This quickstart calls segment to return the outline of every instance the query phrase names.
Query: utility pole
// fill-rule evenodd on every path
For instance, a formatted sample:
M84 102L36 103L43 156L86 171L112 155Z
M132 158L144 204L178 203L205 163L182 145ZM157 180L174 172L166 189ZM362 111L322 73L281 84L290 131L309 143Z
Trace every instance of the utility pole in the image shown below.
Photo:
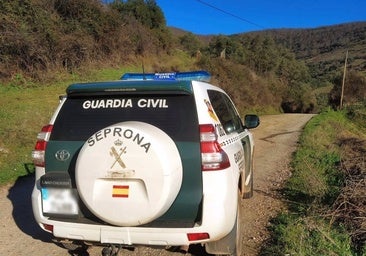
M339 109L341 110L343 106L343 102L344 90L345 83L346 73L347 63L348 55L348 51L347 49L346 56L344 66L343 78L342 85L341 93L340 104Z

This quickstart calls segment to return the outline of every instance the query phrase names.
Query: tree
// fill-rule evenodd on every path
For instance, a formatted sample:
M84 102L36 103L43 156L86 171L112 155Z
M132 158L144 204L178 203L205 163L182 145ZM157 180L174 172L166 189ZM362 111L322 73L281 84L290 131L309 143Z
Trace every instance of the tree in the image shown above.
M110 4L110 7L118 12L121 18L125 23L134 28L134 31L130 31L130 36L135 45L137 46L136 53L140 54L144 54L144 52L156 53L162 50L169 50L172 44L172 41L170 33L166 27L166 21L163 13L160 7L157 5L155 0L130 0L124 1L120 0L116 0Z
M225 57L231 60L238 61L236 62L242 63L245 57L244 50L242 46L238 40L234 38L222 35L218 35L220 36L214 36L211 40L209 44L209 49L210 55L214 57L217 57L221 56L223 52L225 53Z
M316 99L312 92L311 88L308 84L299 82L295 82L295 83L288 87L286 91L282 101L281 106L284 112L289 113L311 113L314 109L316 105Z
M186 51L192 56L193 56L199 51L202 46L202 44L201 42L193 33L189 32L179 38L180 45L182 45L185 51Z
M345 105L364 101L366 98L366 81L365 76L361 73L354 71L350 71L347 75L345 80L344 93L344 97L343 101ZM343 75L339 74L334 80L334 86L331 92L330 91L329 99L331 106L335 108L335 109L339 107L341 92L342 83Z
M160 7L157 5L155 0L130 0L124 1L120 0L116 0L109 5L113 8L117 10L126 21L127 22L132 17L141 23L141 24L150 29L155 29L167 26L166 25L166 21L163 13Z

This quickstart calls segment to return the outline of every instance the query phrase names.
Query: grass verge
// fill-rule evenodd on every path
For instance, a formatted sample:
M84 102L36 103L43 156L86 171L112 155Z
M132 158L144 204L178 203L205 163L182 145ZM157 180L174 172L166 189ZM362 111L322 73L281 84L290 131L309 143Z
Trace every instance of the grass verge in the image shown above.
M52 84L37 84L33 82L27 81L20 75L15 76L13 80L7 84L0 84L0 139L0 185L14 182L17 178L34 172L31 156L31 152L35 144L37 133L41 130L42 126L48 123L59 102L59 95L65 94L65 90L69 84L76 82L98 81L109 80L117 80L124 72L131 71L136 71L138 67L127 67L120 69L105 69L97 71L91 70L82 74L63 74L55 75Z
M326 111L316 116L307 124L301 137L299 147L293 158L292 165L292 175L283 188L283 194L288 206L287 211L280 214L272 220L272 224L269 228L272 235L270 240L263 246L260 255L366 255L365 207L366 203L365 191L366 187L366 164L365 160L366 144L366 125L363 121L365 106L359 106L357 110L351 108L341 111Z

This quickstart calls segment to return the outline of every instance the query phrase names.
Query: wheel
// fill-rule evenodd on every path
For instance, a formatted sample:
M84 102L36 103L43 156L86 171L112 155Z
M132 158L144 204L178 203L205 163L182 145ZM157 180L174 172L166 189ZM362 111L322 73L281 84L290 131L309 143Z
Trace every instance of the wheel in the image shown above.
M243 238L241 230L242 224L241 220L242 202L240 194L240 190L238 193L237 213L236 218L234 225L232 229L226 236L221 239L217 241L206 244L206 250L208 253L212 253L218 256L222 255L239 256L241 255L242 247L242 238Z
M251 159L251 163L247 164L245 169L243 175L241 175L241 183L240 181L241 186L241 190L242 198L245 199L251 198L253 195L253 174L254 176L253 169L253 159Z

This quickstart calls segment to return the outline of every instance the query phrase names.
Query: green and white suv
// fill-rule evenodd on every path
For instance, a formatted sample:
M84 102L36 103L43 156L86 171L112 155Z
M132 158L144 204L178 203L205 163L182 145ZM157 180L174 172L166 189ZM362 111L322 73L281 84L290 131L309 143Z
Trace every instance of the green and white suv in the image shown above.
M223 90L208 83L209 75L205 70L194 72L145 74L126 74L118 81L75 84L69 86L49 124L43 127L37 138L37 143L32 154L36 170L35 186L32 195L32 203L34 215L41 228L51 233L60 241L75 241L108 246L187 246L191 244L203 244L208 253L223 255L240 255L240 207L241 199L251 197L253 190L253 138L248 129L257 127L260 121L256 115L247 115L243 123L231 100Z

